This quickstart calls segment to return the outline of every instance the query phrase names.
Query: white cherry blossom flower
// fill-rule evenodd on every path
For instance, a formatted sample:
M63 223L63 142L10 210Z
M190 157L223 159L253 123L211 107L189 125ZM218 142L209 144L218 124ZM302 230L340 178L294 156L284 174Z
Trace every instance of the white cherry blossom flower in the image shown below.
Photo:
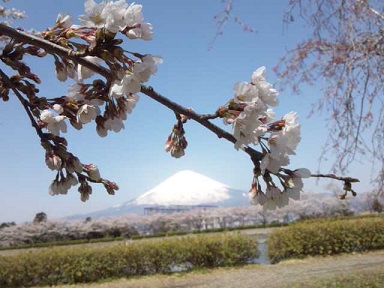
M290 198L294 200L299 200L300 198L300 192L302 191L303 185L302 178L300 177L291 177L288 181L289 188L286 189L286 193L288 196Z
M141 11L142 9L142 5L134 4L136 3L131 3L127 9L125 10L124 17L124 23L126 27L133 27L138 24L141 24L144 19L143 15Z
M110 88L109 95L110 98L115 98L117 99L123 96L127 96L131 94L131 93L134 94L138 93L141 89L141 85L140 81L136 78L134 74L130 73L123 75L122 79L118 79L114 81Z
M66 15L58 14L56 21L56 26L59 27L65 28L69 28L73 25L73 21L71 16L70 15Z
M252 84L254 84L257 88L260 99L267 105L272 106L277 106L279 101L275 98L279 95L278 94L277 90L273 88L273 85L266 81L265 74L266 67L264 66L263 66L259 68L252 74Z
M80 15L79 18L80 22L84 25L89 27L93 27L94 26L99 28L103 28L105 25L106 19L104 19L101 15L107 3L104 1L100 3L99 4L92 0L86 0L84 4L84 7L86 15Z
M54 104L52 107L54 111L58 114L62 114L64 111L63 107L59 104Z
M76 177L72 174L68 174L65 178L62 178L60 182L61 182L64 187L67 191L73 186L76 186L78 183L78 181Z
M96 119L96 118L100 113L100 108L96 106L93 105L83 104L78 111L76 116L77 122L81 122L82 124L86 124Z
M263 158L260 164L261 173L264 175L266 170L269 170L270 172L275 174L278 173L280 168L289 164L289 157L285 155L275 158L273 157L271 153L267 153Z
M118 118L119 117L115 117L112 119L110 118L105 121L104 126L105 129L116 132L116 133L122 131L120 130L124 128L124 125L122 119Z
M57 78L60 82L62 82L66 81L68 77L67 70L66 66L62 63L58 61L55 61L55 74Z
M61 182L55 179L56 180L53 180L49 188L49 195L53 196L57 195L61 195L66 194L68 190L65 187Z
M124 24L124 16L126 9L129 5L124 1L126 0L120 0L118 1L109 1L102 10L101 15L101 17L105 19L105 28L109 31L113 33L118 33L121 28Z
M239 103L244 103L248 105L252 104L255 109L260 110L265 109L265 107L264 103L260 100L258 96L258 92L257 88L253 85L249 83L245 82L239 82L235 84L234 89L235 101Z
M152 74L155 74L157 71L157 64L159 64L163 62L161 58L161 57L149 55L145 55L141 60L141 62L136 62L133 71L133 73L138 80L142 83L147 82Z
M60 132L66 133L67 131L67 126L65 120L68 117L62 116L53 116L51 112L47 108L45 111L44 109L40 115L40 120L47 124L46 128L48 132L58 136L60 135Z
M60 157L52 153L48 153L48 151L45 156L45 161L48 168L52 170L57 170L57 171L61 169L62 167L62 161Z
M94 71L80 64L78 64L77 67L77 72L78 82L82 82L84 78L85 79L92 77L95 73ZM94 56L85 56L84 58L90 62L97 65L101 63L102 61L103 60L99 58Z
M122 108L119 112L118 117L123 120L126 120L127 118L127 114L130 114L136 105L139 99L139 97L137 94L133 94L125 98L120 98L123 99L121 103L124 104L118 107Z
M255 193L250 192L249 195L250 201L252 205L256 205L258 204L263 206L268 200L266 196L263 192L259 191L261 192Z
M66 166L67 172L71 174L76 172L77 173L82 173L83 171L83 166L79 159L71 154L71 156L67 159L66 164Z
M297 178L310 178L311 176L311 171L309 169L305 168L298 168L300 169L295 169L293 172L293 176Z
M42 111L40 115L40 120L46 123L51 123L55 122L54 118L52 114L52 112L47 109L46 109Z
M290 112L283 117L282 120L278 121L278 128L276 132L272 132L268 140L268 144L271 151L264 156L260 166L263 174L264 174L266 169L267 169L273 173L277 173L281 167L289 164L289 155L295 155L295 151L300 140L300 124L297 122L298 118L297 114L294 112Z
M148 41L148 40L152 40L153 36L153 28L151 24L149 23L143 23L139 25L138 26L138 27L131 29L130 28L126 34L128 38L132 39L136 39L140 38L140 39Z
M59 136L60 134L60 132L66 133L67 131L67 125L65 121L66 118L67 120L67 117L63 116L56 116L54 117L55 121L56 122L50 123L49 122L46 128L48 131L54 135Z
M75 100L80 101L84 100L85 96L81 93L82 88L82 84L77 82L74 82L74 83L68 86L67 91L67 97Z

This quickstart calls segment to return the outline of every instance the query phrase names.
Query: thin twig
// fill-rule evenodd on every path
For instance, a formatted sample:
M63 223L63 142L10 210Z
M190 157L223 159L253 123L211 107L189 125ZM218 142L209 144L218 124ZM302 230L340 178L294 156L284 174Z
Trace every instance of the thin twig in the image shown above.
M13 92L21 103L25 110L30 120L31 124L42 141L47 139L46 138L41 129L36 122L34 117L31 112L29 108L29 102L23 98L23 97L20 93L7 75L0 68L0 75L5 84L12 89Z
M351 183L360 182L360 180L356 178L348 177L340 177L333 174L311 174L311 177L322 178L329 178L337 180Z
M236 143L236 138L231 134L222 129L214 124L210 122L206 119L206 115L201 115L172 101L152 89L154 88L142 85L141 90L142 93L172 110L184 115L191 119L192 119L208 129L215 134L220 138L223 138L229 141L229 142ZM253 149L247 146L244 150L251 158L254 163L262 160L263 154L260 152Z

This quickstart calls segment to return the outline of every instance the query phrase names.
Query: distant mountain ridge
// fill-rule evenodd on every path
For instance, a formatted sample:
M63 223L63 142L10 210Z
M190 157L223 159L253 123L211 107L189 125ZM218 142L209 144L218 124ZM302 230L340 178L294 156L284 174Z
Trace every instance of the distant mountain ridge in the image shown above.
M111 217L120 216L126 214L136 214L143 215L145 207L149 207L179 205L214 205L220 207L232 207L249 205L247 193L237 189L233 189L226 185L196 172L188 170L177 172L177 173L168 178L155 187L144 193L135 199L123 203L106 209L82 215L74 215L67 218L72 219L76 219L88 217L96 218L105 217Z

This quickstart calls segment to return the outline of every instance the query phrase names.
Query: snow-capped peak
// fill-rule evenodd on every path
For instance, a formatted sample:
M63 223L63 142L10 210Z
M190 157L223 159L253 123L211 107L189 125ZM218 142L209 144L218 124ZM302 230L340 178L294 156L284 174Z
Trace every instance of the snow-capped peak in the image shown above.
M197 205L211 203L215 203L226 200L230 198L229 192L230 188L226 185L195 172L189 170L185 170L176 173L152 189L138 197L134 202L137 205Z

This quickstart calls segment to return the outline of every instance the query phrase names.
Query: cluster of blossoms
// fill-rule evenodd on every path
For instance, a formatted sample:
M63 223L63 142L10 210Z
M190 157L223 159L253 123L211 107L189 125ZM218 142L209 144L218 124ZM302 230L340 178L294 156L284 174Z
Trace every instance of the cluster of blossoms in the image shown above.
M170 152L172 157L177 158L179 158L185 155L185 150L187 147L188 143L185 137L185 131L183 125L187 121L187 117L183 115L177 115L177 122L174 126L172 130L172 131L168 137L166 142L165 149L166 152Z
M10 41L1 54L1 60L19 72L18 78L13 77L12 82L16 83L14 89L27 96L28 107L34 117L42 145L46 152L46 163L49 168L58 172L49 189L51 195L66 194L71 187L79 185L78 189L84 202L92 192L89 182L102 183L110 195L119 188L116 184L102 178L96 165L81 163L79 159L67 151L67 143L61 134L66 133L68 124L79 130L89 123L96 123L96 130L99 136L106 137L110 131L119 133L124 127L124 121L134 108L139 99L137 94L141 89L141 85L149 80L150 76L157 72L157 64L162 62L161 57L126 51L120 45L124 42L116 36L121 35L129 39L152 40L153 30L151 24L143 22L142 6L134 3L129 4L124 0L96 2L92 0L85 0L85 14L78 17L81 25L75 25L71 16L59 14L54 25L41 33L35 33L38 37L67 49L71 52L66 55L48 52L38 47ZM40 80L22 60L24 53L43 58L49 53L54 57L55 73L59 81L72 81L65 96L49 99L37 96L38 89L29 80L39 84ZM8 93L12 88L1 81L4 87L1 97L5 102L8 98ZM107 72L99 74L91 67L95 67ZM85 60L86 64L79 64L78 59ZM107 79L99 79L99 75Z
M244 82L237 83L234 88L234 98L228 101L226 105L219 108L218 115L223 119L225 124L231 124L233 128L232 133L236 139L235 148L242 149L252 144L255 145L260 144L263 153L263 157L261 162L254 172L254 178L250 192L252 202L263 205L267 208L273 208L287 205L289 198L298 199L303 185L301 178L311 177L310 171L303 168L292 171L290 170L281 168L289 164L289 156L295 154L295 150L300 140L300 124L297 122L298 118L296 112L291 112L282 117L282 119L275 121L275 114L270 106L278 106L278 91L265 79L265 67L259 67L252 75L252 79L250 83ZM272 179L271 174L275 175L284 189L280 190ZM264 193L258 177L262 177L266 187Z
M185 137L184 125L189 118L195 120L219 136L235 143L235 148L244 150L250 155L255 167L250 196L252 202L270 209L287 205L290 199L298 199L303 186L302 178L311 177L311 172L305 168L290 170L285 168L290 162L289 156L294 155L300 139L300 125L295 111L288 114L277 120L271 107L278 106L278 92L265 78L265 67L258 68L252 75L251 82L240 82L234 86L234 97L212 115L200 115L173 102L142 85L157 71L157 65L162 62L161 57L124 50L121 46L124 40L116 38L119 34L130 39L151 40L153 32L151 24L143 22L142 6L134 3L130 5L123 0L110 0L97 3L92 0L85 0L85 14L79 17L81 25L75 25L70 15L59 15L54 25L38 35L43 43L49 43L47 51L35 45L36 39L29 44L23 41L9 41L0 54L0 60L19 74L9 78L0 70L0 99L8 102L10 89L14 92L26 109L46 153L45 159L47 167L58 172L49 189L51 195L66 194L71 187L78 186L82 201L86 201L92 192L90 182L103 184L108 193L113 195L118 188L115 183L102 178L96 165L83 163L67 150L67 140L60 135L67 132L67 123L79 130L89 123L95 123L98 135L105 138L110 131L119 133L124 127L124 122L135 107L139 99L138 93L142 92L175 112L177 120L166 142L165 150L176 158L183 156L188 143ZM72 79L65 96L49 99L37 96L38 91L34 83L40 84L40 80L22 60L25 54L44 58L49 52L54 57L55 73L59 81L63 82ZM232 125L232 135L208 121L220 117L228 125ZM346 180L345 190L354 193L349 183L359 181L351 178ZM254 150L250 145L260 145L261 153ZM60 49L54 50L58 47L66 49L64 55ZM258 153L255 158L253 152Z

